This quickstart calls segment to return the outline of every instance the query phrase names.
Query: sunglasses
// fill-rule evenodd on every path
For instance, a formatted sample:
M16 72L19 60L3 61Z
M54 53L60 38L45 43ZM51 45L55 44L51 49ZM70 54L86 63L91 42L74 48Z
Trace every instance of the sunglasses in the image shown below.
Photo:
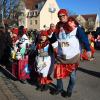
M67 15L60 15L57 17L62 18L60 17L65 17Z

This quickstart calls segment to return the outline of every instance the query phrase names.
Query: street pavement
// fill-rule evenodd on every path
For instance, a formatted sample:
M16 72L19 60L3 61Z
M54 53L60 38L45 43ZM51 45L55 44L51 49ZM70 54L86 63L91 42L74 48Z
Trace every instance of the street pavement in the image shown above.
M61 94L57 95L51 95L49 90L44 92L38 91L34 88L36 88L35 85L31 84L27 82L28 83L24 84L17 80L16 81L12 79L8 78L11 76L5 76L5 75L1 73L2 71L0 70L1 71L0 73L0 100L100 100L100 51L96 51L95 55L93 56L95 56L95 60L93 61L82 61L80 64L80 66L78 70L77 71L77 79L74 91L73 92L72 97L68 98L65 98L60 95ZM67 89L68 81L69 78L67 78L63 80L64 86L64 90L66 90ZM56 80L54 78L54 83L52 84L56 84Z

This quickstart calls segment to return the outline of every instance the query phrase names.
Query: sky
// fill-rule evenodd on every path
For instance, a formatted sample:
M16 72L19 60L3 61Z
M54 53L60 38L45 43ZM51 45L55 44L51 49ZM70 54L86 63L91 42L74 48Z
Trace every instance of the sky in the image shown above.
M64 8L67 9L72 12L76 14L98 14L100 17L100 0L56 0L60 8Z

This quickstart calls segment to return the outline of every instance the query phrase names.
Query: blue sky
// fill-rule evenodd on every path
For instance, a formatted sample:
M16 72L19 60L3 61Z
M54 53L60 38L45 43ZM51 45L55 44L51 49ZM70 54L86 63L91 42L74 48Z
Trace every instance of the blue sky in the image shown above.
M100 17L100 0L56 0L60 8L63 8L68 9L68 10L73 12L77 14L99 14Z

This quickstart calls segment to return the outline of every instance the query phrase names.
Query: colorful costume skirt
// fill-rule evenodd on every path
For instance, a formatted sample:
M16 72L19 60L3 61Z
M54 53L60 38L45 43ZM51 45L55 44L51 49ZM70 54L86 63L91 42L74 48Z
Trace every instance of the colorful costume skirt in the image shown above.
M69 74L73 71L77 69L75 68L77 68L79 64L55 64L54 73L54 78L58 79L65 78L68 76L69 76Z

